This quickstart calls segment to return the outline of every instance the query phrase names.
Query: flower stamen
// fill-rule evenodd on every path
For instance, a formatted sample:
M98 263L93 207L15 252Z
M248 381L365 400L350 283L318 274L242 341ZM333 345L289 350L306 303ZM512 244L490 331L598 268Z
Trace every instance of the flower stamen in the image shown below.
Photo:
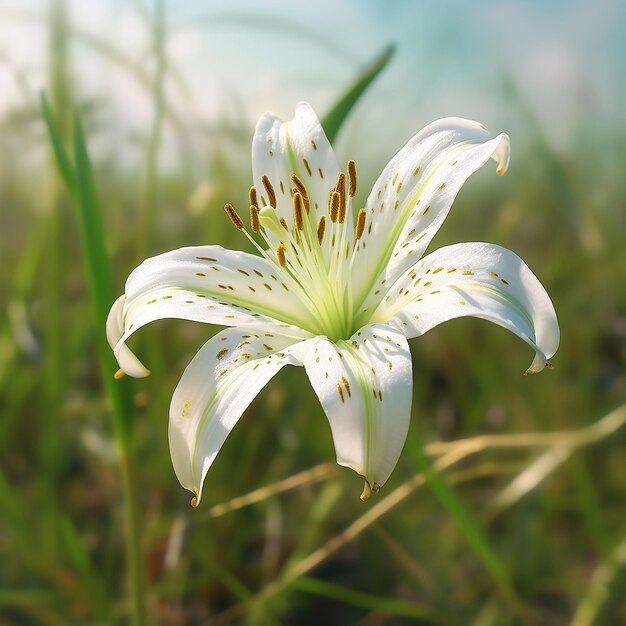
M285 246L281 241L277 246L276 250L276 254L279 264L283 269L286 265L286 261Z
M293 204L294 224L297 230L301 231L304 229L303 212L303 204L304 206L303 196L297 191L293 196Z
M340 195L337 191L331 191L330 198L329 207L329 211L331 222L336 223L338 218L341 200Z
M354 160L349 160L347 164L348 178L348 192L350 197L354 197L356 192L357 184L356 169Z
M224 209L234 226L239 230L244 230L244 224L240 217L234 208L231 204L226 204Z
M365 209L361 208L358 213L357 218L357 223L355 229L355 240L359 240L363 234L365 226L366 214Z
M250 218L251 230L255 233L259 233L260 230L259 211L257 206L251 203L250 208Z
M294 185L296 189L301 195L304 202L304 206L307 213L308 214L310 210L310 203L307 190L304 184L297 175L293 174L291 177L291 180Z
M269 179L266 175L262 175L262 183L267 193L269 203L272 208L277 208L276 195L274 189Z

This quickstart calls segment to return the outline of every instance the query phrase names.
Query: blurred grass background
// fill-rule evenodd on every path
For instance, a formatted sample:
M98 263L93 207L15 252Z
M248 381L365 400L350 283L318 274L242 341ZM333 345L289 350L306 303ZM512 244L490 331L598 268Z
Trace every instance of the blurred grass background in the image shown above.
M202 507L193 511L169 463L166 429L169 400L185 365L214 329L188 322L164 321L142 330L135 345L154 374L133 385L135 416L133 449L149 624L359 624L585 625L626 623L626 550L623 410L610 413L625 402L626 312L625 183L626 129L621 108L625 83L619 33L626 23L622 4L606 0L591 17L583 3L473 3L471 15L461 3L391 3L390 11L373 2L306 8L280 2L227 4L167 1L85 2L0 2L0 544L0 624L127 624L123 493L108 401L103 385L77 212L55 167L39 105L39 91L45 90L66 145L71 146L73 112L81 111L92 158L114 293L122 293L125 277L145 256L185 245L212 243L249 249L222 214L224 202L244 207L250 180L250 143L256 118L268 108L289 118L298 99L308 99L323 116L361 69L387 44L396 44L395 60L356 106L337 139L338 156L358 162L361 203L388 158L417 130L438 116L465 115L512 134L513 156L509 173L501 180L486 168L465 185L435 245L480 239L509 247L525 259L548 289L559 315L563 340L552 370L535 377L521 376L531 357L526 346L503 330L474 319L453 321L412 342L414 365L413 429L443 473L434 475L412 440L384 491L365 504L359 501L360 478L336 465L328 425L302 369L284 369L258 397L227 441L208 477ZM437 444L485 434L472 453L461 444Z

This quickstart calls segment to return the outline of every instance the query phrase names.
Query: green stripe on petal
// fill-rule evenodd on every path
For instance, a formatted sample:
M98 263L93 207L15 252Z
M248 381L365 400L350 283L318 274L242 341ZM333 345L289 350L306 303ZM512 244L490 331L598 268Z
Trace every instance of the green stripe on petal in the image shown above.
M114 304L107 321L107 338L114 351L121 369L133 376L146 376L149 372L124 344L132 334L147 323L160 319L175 318L229 326L274 330L295 338L305 338L311 336L302 326L316 323L296 292L299 288L285 273L262 258L242 252L227 250L219 246L201 246L178 249L146 260L132 272L127 281L125 294Z
M203 346L185 370L172 399L170 410L169 435L171 458L177 476L182 485L194 493L193 506L200 503L204 478L227 437L245 410L268 381L283 367L288 364L298 365L298 361L288 353L287 349L294 343L293 339L269 333L255 333L238 329L226 329L216 335Z
M503 133L494 138L479 122L457 118L445 118L430 124L413 137L388 164L375 184L366 204L368 228L364 232L359 253L367 263L368 271L355 273L354 298L356 303L362 303L385 283L389 284L420 258L446 217L457 194L466 179L493 157L498 163L497 173L505 173L509 163L510 147L508 136Z
M409 338L421 335L437 325L450 319L466 316L483 318L503 326L523 339L537 352L535 358L527 371L531 373L540 371L559 346L559 329L555 311L550 298L537 278L519 257L509 250L493 244L473 242L456 244L439 249L425 257L402 275L383 296L381 302L369 318L370 321L394 321L401 326Z
M321 336L295 345L292 351L302 362L327 416L331 427L338 463L351 468L364 477L369 488L375 490L386 482L397 462L407 434L410 417L412 389L411 358L406 338L393 324L375 324L364 327L349 340L335 343Z

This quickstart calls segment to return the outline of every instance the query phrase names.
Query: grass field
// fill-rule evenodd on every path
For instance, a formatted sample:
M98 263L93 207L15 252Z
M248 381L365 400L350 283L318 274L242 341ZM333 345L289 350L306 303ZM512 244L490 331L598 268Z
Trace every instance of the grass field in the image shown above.
M89 189L70 194L55 163L37 95L1 113L0 128L0 625L135 624L296 624L529 626L626 624L626 460L626 288L625 127L605 135L594 133L592 121L580 119L580 150L565 153L552 147L525 96L510 85L501 95L526 139L502 181L486 169L467 182L434 246L461 241L490 241L516 251L542 280L558 311L562 340L551 371L522 377L531 357L527 346L500 328L472 318L450 322L411 342L414 366L412 433L393 475L380 494L363 503L358 498L363 482L352 472L336 465L328 423L302 368L285 368L261 393L230 436L208 476L202 506L193 510L171 467L166 436L170 397L186 364L216 328L183 321L158 322L141 331L132 344L153 372L150 377L115 388L113 355L101 356L102 325L93 299L121 294L127 274L148 255L187 245L210 243L252 250L223 214L224 203L245 206L251 176L249 150L253 127L224 116L207 127L179 126L163 94L165 75L176 71L162 57L146 76L154 107L150 125L117 141L98 102L88 101L70 77L72 32L62 2L56 2L45 25L51 37L46 95L75 172L81 168L74 113L81 112L102 222L80 227L81 205L96 206ZM360 203L387 160L370 158L372 166L360 172ZM189 158L163 167L164 148L194 145ZM158 19L148 12L157 53L166 54ZM105 264L110 275L89 281L90 262ZM124 141L144 156L125 167ZM395 119L407 139L418 129ZM130 59L130 70L144 71L140 59ZM122 62L103 49L106 63Z

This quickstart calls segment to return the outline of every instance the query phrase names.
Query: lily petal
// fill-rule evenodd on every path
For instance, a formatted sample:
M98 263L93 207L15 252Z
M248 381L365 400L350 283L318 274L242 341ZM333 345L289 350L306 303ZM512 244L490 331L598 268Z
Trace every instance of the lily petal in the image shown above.
M556 352L559 342L559 328L553 304L541 283L521 259L511 251L493 244L473 242L456 244L439 249L428 255L403 274L389 290L378 308L371 316L371 321L395 321L404 331L408 338L419 336L444 321L464 316L473 316L491 321L511 331L523 339L537 352L527 373L535 373L544 368L548 359Z
M132 272L127 281L125 293L113 305L107 321L107 336L121 369L131 376L145 377L149 372L125 344L130 335L149 322L166 318L177 318L227 326L266 329L297 338L304 338L312 336L299 327L306 324L311 315L285 276L265 259L242 252L228 250L218 246L198 246L178 249L146 260Z
M200 502L204 478L227 437L245 410L263 387L286 364L298 365L298 361L285 350L294 343L294 339L266 333L253 333L238 329L226 329L216 335L205 344L187 367L174 394L170 407L169 438L172 462L177 476L182 486L195 493L194 506Z
M334 343L321 336L295 345L291 352L300 358L328 418L331 427L338 463L351 468L366 479L369 487L374 491L385 483L396 464L405 441L410 419L412 388L412 373L411 356L405 336L393 324L372 324L361 329L350 340Z
M498 162L497 172L502 175L508 167L510 152L509 137L503 133L494 138L481 123L460 118L444 118L427 126L411 139L390 162L379 177L366 203L366 219L369 224L363 234L359 252L367 261L369 271L356 273L354 289L355 302L363 302L367 295L396 280L401 273L420 258L447 215L459 190L467 178L491 158Z
M306 102L299 102L293 120L286 122L270 113L263 115L257 124L252 145L252 163L254 184L263 205L271 205L270 199L263 181L263 175L270 181L276 198L276 208L278 217L286 220L288 224L293 224L293 213L291 191L294 185L290 177L295 174L305 186L308 192L310 208L310 218L313 228L317 228L318 218L328 212L329 195L336 183L340 170L333 150L313 109Z

